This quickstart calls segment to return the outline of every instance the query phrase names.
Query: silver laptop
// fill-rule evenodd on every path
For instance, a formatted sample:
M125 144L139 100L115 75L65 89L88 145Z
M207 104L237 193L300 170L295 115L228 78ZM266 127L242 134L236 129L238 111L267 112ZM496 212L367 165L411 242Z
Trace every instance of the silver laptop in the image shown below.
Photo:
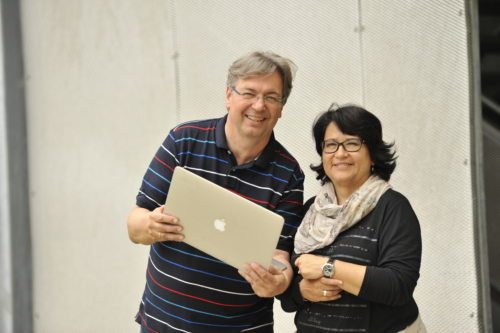
M267 268L272 264L281 269L285 268L278 262L273 261L272 257L277 245L284 222L283 217L256 204L218 185L183 168L178 166L174 170L164 212L178 217L184 228L185 242L194 247L238 269L245 263L255 262Z

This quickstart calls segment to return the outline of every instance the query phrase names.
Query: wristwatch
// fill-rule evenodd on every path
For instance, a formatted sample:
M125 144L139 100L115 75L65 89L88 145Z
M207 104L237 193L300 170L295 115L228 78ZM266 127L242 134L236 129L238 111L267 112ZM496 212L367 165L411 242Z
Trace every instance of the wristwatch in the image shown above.
M330 278L334 275L335 271L335 260L333 257L329 257L328 261L322 266L322 272L324 277Z

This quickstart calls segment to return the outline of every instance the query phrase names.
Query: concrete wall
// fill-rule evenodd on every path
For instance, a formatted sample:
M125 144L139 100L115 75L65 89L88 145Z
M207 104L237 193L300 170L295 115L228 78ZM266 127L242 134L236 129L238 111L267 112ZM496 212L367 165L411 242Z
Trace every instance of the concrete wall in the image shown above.
M277 137L297 156L306 172L306 198L314 194L318 186L308 165L317 162L310 133L313 118L332 103L360 103L382 118L386 141L396 141L400 161L392 182L395 188L408 196L421 220L424 244L421 278L415 294L430 332L481 332L481 306L478 270L480 263L474 244L475 225L473 196L470 85L467 9L463 1L418 1L402 0L366 1L266 1L84 0L23 1L22 6L27 94L30 177L34 264L35 332L39 333L111 331L116 332L136 332L138 327L133 322L145 280L147 247L130 244L124 223L147 165L167 131L179 121L224 115L224 89L226 69L235 58L254 49L271 50L293 59L299 67L295 87L276 130ZM276 309L276 332L293 332L293 317Z

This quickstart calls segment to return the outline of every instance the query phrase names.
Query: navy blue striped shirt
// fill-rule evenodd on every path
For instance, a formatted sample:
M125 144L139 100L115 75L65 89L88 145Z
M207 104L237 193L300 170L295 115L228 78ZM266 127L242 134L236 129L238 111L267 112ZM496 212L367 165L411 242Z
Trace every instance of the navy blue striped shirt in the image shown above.
M238 273L236 269L182 242L164 242L151 245L146 277L146 286L136 320L153 332L273 332L273 298L261 298L255 295L251 287ZM226 117L185 123L172 129L154 157L144 177L136 202L138 206L152 210L163 204L167 197L173 170L176 166L181 166L283 216L285 223L277 248L291 253L293 246L293 238L302 218L303 192L304 175L297 162L273 136L259 157L250 163L238 166L228 147L224 131Z

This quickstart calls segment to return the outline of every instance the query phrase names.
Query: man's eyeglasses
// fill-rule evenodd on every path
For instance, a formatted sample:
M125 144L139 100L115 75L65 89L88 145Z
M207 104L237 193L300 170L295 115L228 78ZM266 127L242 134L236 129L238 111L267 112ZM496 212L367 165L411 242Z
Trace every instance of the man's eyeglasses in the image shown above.
M356 152L360 150L364 142L365 141L359 138L351 138L353 139L348 139L342 142L339 142L333 139L323 140L322 145L323 152L329 154L337 152L337 151L341 145L345 151L350 152Z
M253 103L257 102L258 101L260 97L259 95L252 92L245 91L243 92L239 92L233 85L230 89L246 101ZM262 97L265 104L267 105L274 106L281 105L282 103L282 99L280 96L276 95L266 95Z

